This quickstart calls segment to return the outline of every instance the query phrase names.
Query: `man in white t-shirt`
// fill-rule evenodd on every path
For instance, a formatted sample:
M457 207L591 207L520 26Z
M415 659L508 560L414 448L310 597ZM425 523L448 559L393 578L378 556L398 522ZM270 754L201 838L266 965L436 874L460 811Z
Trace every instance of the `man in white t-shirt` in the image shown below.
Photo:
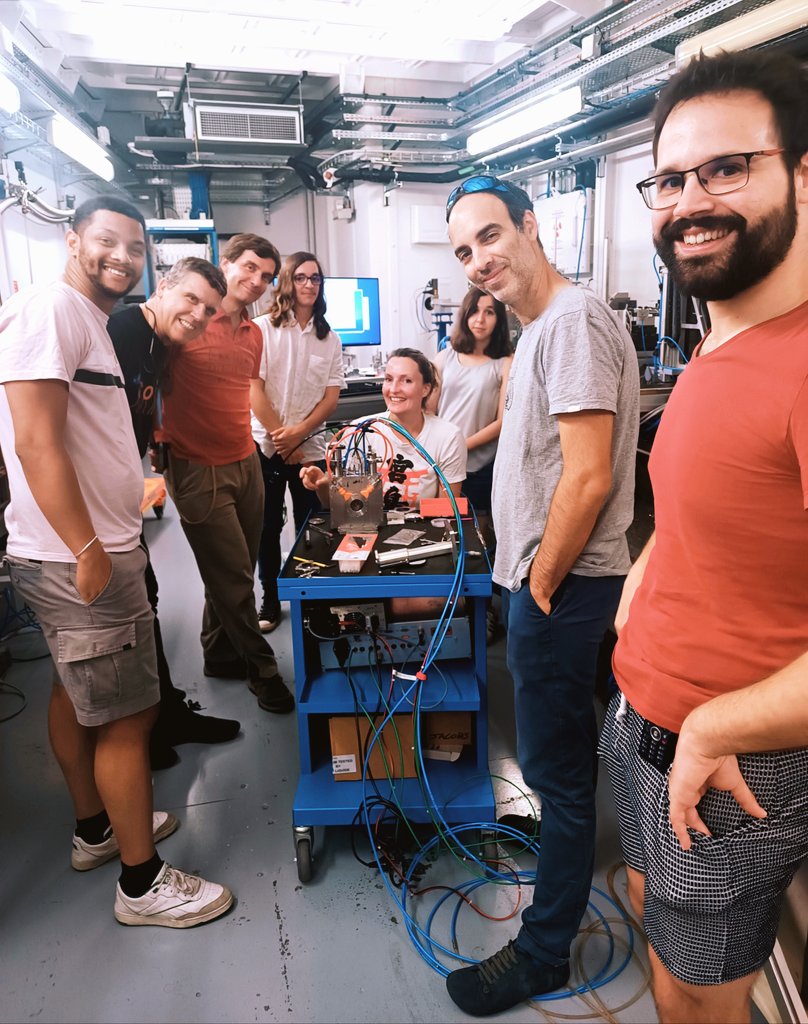
M15 295L0 311L0 435L9 481L7 566L15 589L35 611L56 667L49 711L50 740L73 801L77 820L70 863L77 870L89 870L121 854L122 867L113 913L124 924L188 927L219 916L233 903L229 889L175 869L161 860L153 845L179 827L173 815L153 811L148 742L159 699L152 616L145 589L146 554L140 544L143 475L120 369L106 326L111 308L141 280L146 253L145 222L134 206L113 196L100 196L79 206L66 239L69 257L62 280Z

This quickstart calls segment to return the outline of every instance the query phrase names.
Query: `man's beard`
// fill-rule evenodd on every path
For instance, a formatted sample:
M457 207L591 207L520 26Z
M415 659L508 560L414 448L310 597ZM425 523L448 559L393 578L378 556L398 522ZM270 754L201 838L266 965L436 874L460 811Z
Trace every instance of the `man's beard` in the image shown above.
M656 249L678 287L692 297L707 301L725 301L733 298L762 281L784 260L791 247L797 229L797 210L795 189L792 181L785 207L773 210L752 227L738 213L724 217L683 218L666 225L654 240ZM688 228L705 231L726 229L735 232L735 237L729 249L720 255L681 257L676 255L674 245Z
M121 278L121 288L107 286L102 280L102 259L90 257L80 252L79 259L83 270L88 279L97 290L106 297L112 299L121 299L131 291L138 281L131 273L128 278Z

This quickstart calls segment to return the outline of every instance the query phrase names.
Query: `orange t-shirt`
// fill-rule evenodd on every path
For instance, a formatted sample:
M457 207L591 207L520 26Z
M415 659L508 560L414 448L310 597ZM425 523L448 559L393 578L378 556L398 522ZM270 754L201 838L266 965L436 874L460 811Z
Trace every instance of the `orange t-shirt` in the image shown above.
M259 327L245 315L235 329L227 313L219 312L213 318L201 337L183 346L172 346L162 381L163 407L162 439L170 444L173 453L182 458L206 465L226 465L246 458L256 450L251 430L250 380L258 377L262 350L262 337Z
M678 381L662 418L649 464L655 500L656 541L612 662L619 686L633 707L654 723L677 732L690 710L715 696L756 683L808 651L808 306L807 302L784 315L744 331L710 353L693 359Z

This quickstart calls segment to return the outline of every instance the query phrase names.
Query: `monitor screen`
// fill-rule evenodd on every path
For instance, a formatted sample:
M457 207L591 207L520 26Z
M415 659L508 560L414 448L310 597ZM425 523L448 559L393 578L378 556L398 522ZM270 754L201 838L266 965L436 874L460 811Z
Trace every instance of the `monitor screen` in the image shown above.
M340 336L343 346L377 346L381 344L379 293L379 282L377 278L325 277L324 282L324 293L327 306L326 317L332 329Z

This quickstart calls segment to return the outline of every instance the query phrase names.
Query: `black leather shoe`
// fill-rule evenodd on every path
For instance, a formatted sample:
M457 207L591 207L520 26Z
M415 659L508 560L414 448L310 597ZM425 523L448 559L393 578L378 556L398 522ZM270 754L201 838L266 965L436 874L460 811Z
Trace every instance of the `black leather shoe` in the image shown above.
M246 660L239 658L225 661L211 661L205 660L204 665L204 675L208 677L237 680L246 680L248 677L248 666Z
M466 1013L473 1016L486 1016L504 1011L527 999L553 991L564 985L568 980L570 971L568 962L554 966L542 964L518 949L513 940L499 951L477 965L453 971L446 979L447 990L455 1003Z
M238 735L241 727L238 721L199 714L194 706L189 702L181 705L166 716L165 720L157 722L168 743L174 746L184 743L197 743L214 744L230 741Z
M262 633L268 633L274 631L279 624L281 617L281 608L278 600L269 599L265 597L258 613L259 625Z
M270 677L260 677L249 680L248 687L257 697L259 707L269 712L284 714L291 712L295 706L294 698L283 682L280 674Z

